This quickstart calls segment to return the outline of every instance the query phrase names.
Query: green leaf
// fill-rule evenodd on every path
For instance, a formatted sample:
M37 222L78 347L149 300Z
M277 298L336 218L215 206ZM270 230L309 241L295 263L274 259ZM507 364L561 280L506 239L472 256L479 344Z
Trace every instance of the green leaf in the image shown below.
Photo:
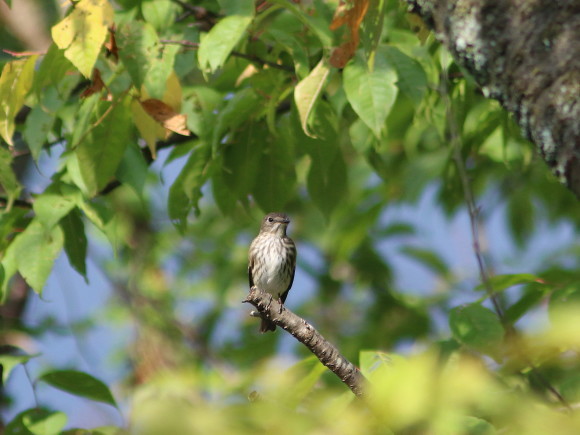
M373 132L377 138L381 138L381 133L385 125L385 121L395 101L397 94L397 88L395 84L397 76L394 69L385 59L379 50L373 71L360 55L355 56L352 61L347 64L343 71L343 85L347 98L353 109L362 120Z
M190 94L185 100L183 105L182 112L187 115L187 125L189 129L199 137L205 140L210 140L215 133L214 128L216 121L218 111L224 100L223 95L212 88L199 86L190 89Z
M409 97L415 106L419 105L423 99L427 91L428 87L427 77L423 68L420 63L405 54L395 47L387 46L379 49L379 55L384 57L395 69L397 73L397 85L401 91Z
M67 84L65 78L66 74L74 70L74 67L69 60L65 57L64 52L53 43L49 48L38 68L34 78L33 87L34 93L41 96L47 87L54 86L62 97L68 95L68 92L63 95L62 88L63 84ZM79 75L76 73L75 83L78 82Z
M56 112L64 103L55 87L50 87L41 93L39 104L34 106L31 111L26 120L26 125L24 131L24 137L34 159L38 161L42 147L49 142L50 133L56 117Z
M51 32L53 40L60 49L65 51L65 55L78 70L87 78L91 77L93 69L102 46L108 34L108 27L113 24L114 10L107 0L77 1L71 13L52 28Z
M222 152L223 159L221 167L223 179L227 184L228 188L240 199L246 198L254 186L258 177L262 178L266 175L262 172L265 168L263 162L262 156L265 143L265 138L268 138L268 128L262 123L249 123L241 132L237 133L230 143L224 146ZM274 184L271 180L269 184Z
M320 13L316 14L310 14L298 7L292 2L288 0L270 0L270 3L279 5L290 12L315 34L323 47L331 47L333 44L333 34L329 27L329 22ZM319 8L321 5L317 5Z
M86 98L80 103L80 107L77 106L77 111L70 126L72 130L72 137L70 140L72 150L77 146L81 140L85 139L86 135L90 132L90 123L92 119L95 123L97 120L97 113L101 111L96 109L98 107L107 105L111 103L101 101L99 93L96 93Z
M268 34L289 53L293 61L296 73L296 74L300 80L308 76L309 72L308 55L305 49L303 42L298 39L295 35L278 29L273 28L268 30Z
M311 157L311 164L307 178L307 186L309 194L317 207L321 210L324 215L328 218L334 209L343 199L347 194L347 168L341 151L338 145L339 141L337 129L337 122L336 115L326 102L320 102L312 118L312 124L313 130L320 139L314 139L307 137L300 131L296 138L297 145L305 150Z
M109 404L116 407L116 403L108 387L101 381L86 373L72 370L59 370L46 373L39 377L38 381L44 382L56 388L74 395L92 400Z
M47 231L38 219L34 219L23 232L14 239L12 246L17 267L20 272L32 289L38 293L42 291L44 285L63 246L64 240L63 232L59 226L53 227L51 231Z
M150 98L162 99L166 89L166 83L173 69L176 54L179 49L179 45L161 44L154 28L151 24L137 21L132 21L118 28L117 35L117 41L119 48L119 53L122 61L130 75L134 85L139 91L144 84Z
M145 78L151 66L152 60L156 57L156 52L159 47L159 40L156 32L153 26L147 23L143 23L138 21L132 21L118 28L116 33L117 43L120 57L126 67L135 87L140 90L145 81Z
M456 307L450 312L449 322L452 333L455 338L464 345L474 350L488 354L495 354L499 345L503 342L504 330L496 314L479 304L475 303Z
M23 350L13 346L7 345L2 345L0 348L0 365L2 369L2 376L1 381L4 386L11 372L17 365L25 363L38 355L30 355L24 352Z
M88 284L86 270L87 239L83 221L80 212L76 209L74 209L63 218L60 224L64 234L64 248L71 265L85 280Z
M61 186L54 184L46 188L45 192L37 196L33 204L33 208L37 218L48 232L65 216L75 207L81 195L80 191L74 187L66 185L61 193Z
M12 155L6 148L0 148L0 185L6 193L8 197L8 201L6 208L9 210L12 206L13 201L18 198L21 190L21 187L12 168Z
M369 3L368 9L361 26L361 42L365 52L365 56L372 65L374 61L378 44L379 44L383 26L387 1L385 0L370 0Z
M209 33L201 38L198 54L199 67L206 71L213 72L222 67L231 52L244 35L253 18L253 15L230 15L220 21L211 29Z
M122 183L131 187L139 197L142 197L145 184L149 168L141 150L136 143L130 143L127 147L118 168L116 172L116 176Z
M409 246L405 246L401 248L400 252L414 259L433 271L433 272L442 276L446 276L450 275L450 269L440 256L435 251Z
M13 145L12 138L15 126L14 121L16 116L24 103L24 100L30 89L33 83L34 69L35 62L38 56L34 55L25 59L12 61L5 64L0 77L0 135L9 145Z
M20 413L5 427L5 435L49 435L61 433L67 422L67 416L62 412L56 412L41 408L33 408Z
M302 129L307 136L316 137L309 131L308 124L309 118L314 108L315 104L324 88L330 70L327 63L323 58L310 73L307 77L300 81L296 86L294 93L294 100L299 113Z
M341 152L338 149L329 159L327 162L319 159L313 160L308 175L307 184L309 193L316 205L328 219L334 209L344 198L347 194L347 168Z
M253 0L218 0L218 2L225 15L251 15L254 11L255 5Z
M534 286L527 286L524 290L522 296L505 311L505 318L507 322L513 324L519 320L523 316L533 307L537 305L545 296L545 292Z
M170 27L175 21L179 6L170 0L146 0L141 3L141 9L144 19L154 26L157 31L162 31Z
M516 191L509 197L507 211L507 217L513 237L519 247L523 247L525 243L529 240L530 236L536 227L536 206L534 205L527 189L516 189Z
M283 210L287 203L294 193L296 180L294 165L294 157L291 149L288 144L281 140L277 140L270 137L261 148L261 158L259 162L257 175L252 192L256 201L265 214L273 210Z
M215 169L212 174L211 182L212 190L212 195L221 213L227 216L233 216L236 209L236 203L239 197L228 187L228 183L225 181L224 172L221 170L223 165L222 165L219 159L216 162Z
M255 91L250 88L245 88L234 95L224 108L219 112L217 122L213 130L212 147L212 151L215 155L223 137L226 132L232 132L243 123L249 122L249 118L254 114L258 108L262 106L262 99L257 95Z
M94 196L104 188L112 179L122 159L132 132L131 112L129 106L130 98L126 97L116 105L101 123L94 127L82 142L78 145L76 152L80 171L89 195Z
M186 163L178 176L169 191L168 206L168 213L174 224L180 231L184 231L187 223L187 216L193 206L196 214L200 213L198 202L202 195L201 188L209 176L208 166L211 160L211 147L207 144L201 143L193 149Z
M545 282L539 277L532 274L512 274L496 275L489 278L489 281L494 291L497 292L502 291L509 288L513 286L532 283L545 284ZM486 288L483 284L479 284L476 288L476 290L485 290Z

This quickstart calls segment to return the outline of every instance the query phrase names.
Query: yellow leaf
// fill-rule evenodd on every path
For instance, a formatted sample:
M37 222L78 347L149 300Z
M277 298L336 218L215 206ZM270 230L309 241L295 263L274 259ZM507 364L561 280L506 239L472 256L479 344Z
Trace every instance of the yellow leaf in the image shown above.
M52 28L52 36L54 41L59 48L65 50L65 57L73 63L85 77L89 78L91 74L102 46L107 36L108 28L113 22L113 9L107 0L80 0L74 7L73 11L66 17Z
M182 98L182 89L178 78L174 71L172 71L167 80L166 84L166 88L163 96L162 101L168 105L177 112L180 112L181 108Z
M138 100L133 100L131 107L134 122L141 136L146 141L154 159L156 155L156 141L159 139L164 139L166 136L166 129L158 123L150 116L147 113Z
M18 112L24 104L24 100L32 85L35 61L38 56L35 55L25 59L8 62L4 67L0 79L0 134L9 145L13 145L12 138L15 129L14 120Z
M327 64L323 58L317 65L310 73L310 74L298 83L294 92L294 98L299 114L302 128L305 134L311 137L316 137L308 130L308 120L317 100L323 89L330 71L328 64Z
M137 100L133 101L131 107L134 122L140 134L147 144L153 157L156 158L156 141L165 139L169 136L171 131L184 135L189 135L191 134L186 125L186 115L180 114L182 98L182 89L178 78L174 71L172 71L166 83L166 89L161 104L149 104L148 107L146 101L161 101L159 100L150 99L144 85L141 89L141 102ZM158 107L166 106L161 112L154 110ZM166 119L162 119L163 112Z

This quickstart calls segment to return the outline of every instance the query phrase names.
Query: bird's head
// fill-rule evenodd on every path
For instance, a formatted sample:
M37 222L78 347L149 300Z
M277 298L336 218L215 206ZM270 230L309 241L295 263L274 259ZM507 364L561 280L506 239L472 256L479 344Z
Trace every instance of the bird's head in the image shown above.
M260 231L277 235L281 237L286 236L286 229L290 221L287 215L282 213L270 213L263 218Z

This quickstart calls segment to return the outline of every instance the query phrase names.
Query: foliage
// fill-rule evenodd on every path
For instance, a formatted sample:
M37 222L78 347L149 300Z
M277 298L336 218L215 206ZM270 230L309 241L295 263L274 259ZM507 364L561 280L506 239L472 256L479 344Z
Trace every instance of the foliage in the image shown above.
M122 391L75 367L49 367L32 380L130 412L128 425L134 433L257 432L389 433L399 431L449 433L574 433L580 428L579 414L565 411L579 396L579 252L572 240L557 253L537 252L538 268L506 272L476 282L451 266L438 247L426 246L413 222L387 218L396 207L413 206L431 192L449 220L465 212L464 181L486 208L473 218L485 225L489 216L505 206L506 225L522 253L535 233L549 225L565 224L577 231L577 202L553 178L497 102L487 100L424 29L412 29L414 21L396 0L307 1L208 0L192 3L163 0L82 0L66 5L64 16L51 24L52 45L42 54L0 57L0 183L2 187L0 299L9 305L19 278L41 295L59 256L64 251L73 270L87 281L92 280L89 264L97 261L117 293L106 314L85 329L107 320L113 332L130 324L136 333L122 360L131 367ZM315 290L295 308L362 369L373 385L367 404L357 400L303 349L288 343L284 334L256 335L257 323L239 308L245 284L246 250L261 214L282 209L293 217L292 236L299 245L299 275L288 301L310 283ZM55 403L38 403L36 408L22 409L6 426L7 433L57 433L67 426L67 417ZM399 285L394 259L385 257L385 244L403 244L397 254L429 271L436 282L433 293L418 295ZM9 347L0 354L3 381L20 365L26 366L37 356ZM521 325L543 306L548 306L549 325L529 331ZM24 318L6 328L36 339L55 325L35 330ZM0 41L13 51L24 51L5 30L0 30ZM45 177L42 189L23 168L35 168ZM453 160L454 133L458 138L460 164ZM104 425L93 433L115 433L120 429ZM110 246L115 256L97 256L103 246ZM409 341L415 343L412 353L402 350Z

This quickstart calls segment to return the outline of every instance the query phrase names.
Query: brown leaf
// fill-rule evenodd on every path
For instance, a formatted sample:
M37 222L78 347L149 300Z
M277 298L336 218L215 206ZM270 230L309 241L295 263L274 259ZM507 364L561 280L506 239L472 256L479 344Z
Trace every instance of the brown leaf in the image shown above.
M330 25L330 30L335 30L343 25L347 25L350 35L345 42L333 50L330 59L330 64L335 67L339 68L343 68L346 64L353 56L360 42L359 29L369 7L369 0L352 0L348 3L343 0L341 0Z
M188 136L192 133L186 128L186 122L187 118L185 114L181 114L162 101L157 99L149 99L139 102L145 111L165 128L182 135Z
M115 60L115 62L118 62L119 58L118 51L118 47L116 43L115 32L116 30L114 25L110 27L109 28L109 40L104 43L104 45L107 51L107 54L113 56Z
M107 88L101 77L100 71L96 68L94 68L91 83L82 93L80 96L81 99L88 97L94 94L100 92L103 88Z

